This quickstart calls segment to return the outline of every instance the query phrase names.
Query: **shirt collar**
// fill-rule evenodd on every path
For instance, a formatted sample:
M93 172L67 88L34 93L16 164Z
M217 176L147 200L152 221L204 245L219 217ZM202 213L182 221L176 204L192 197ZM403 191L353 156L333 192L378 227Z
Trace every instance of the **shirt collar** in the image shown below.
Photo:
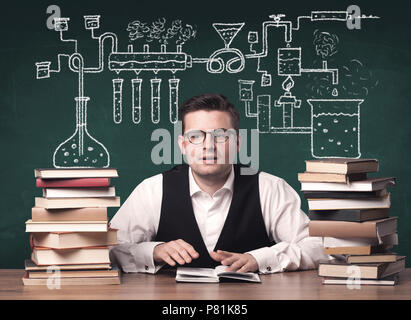
M192 171L190 166L189 169L189 179L190 197L199 192L203 192L196 182L193 176ZM216 192L220 190L225 189L230 191L233 192L234 180L234 169L232 164L230 173L224 185L218 190Z

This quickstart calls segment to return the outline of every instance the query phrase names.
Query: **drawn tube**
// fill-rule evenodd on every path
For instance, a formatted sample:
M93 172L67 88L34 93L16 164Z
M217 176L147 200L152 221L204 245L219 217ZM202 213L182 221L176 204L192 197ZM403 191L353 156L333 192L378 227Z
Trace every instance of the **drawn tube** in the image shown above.
M141 119L141 91L142 79L132 79L132 119L133 123L137 124L140 123Z
M169 89L170 117L170 122L175 124L178 120L178 93L179 83L180 79L169 79Z
M271 96L269 95L258 95L257 98L257 107L258 113L257 124L259 132L270 132L271 122Z
M122 89L123 79L114 79L112 80L113 84L113 117L114 123L118 124L121 123L122 119Z
M156 79L150 79L151 85L151 109L152 107L151 114L152 122L157 124L160 120L160 88L161 80L163 79L159 79L155 78Z

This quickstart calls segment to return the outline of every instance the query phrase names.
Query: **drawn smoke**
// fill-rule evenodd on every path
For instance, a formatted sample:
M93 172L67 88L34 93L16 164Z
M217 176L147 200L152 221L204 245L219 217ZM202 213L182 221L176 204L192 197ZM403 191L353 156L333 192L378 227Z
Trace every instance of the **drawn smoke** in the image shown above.
M176 45L181 45L185 44L189 40L195 38L197 32L192 25L186 24L184 26L182 20L176 20L172 21L170 26L166 26L166 22L167 22L165 18L160 18L155 21L150 24L150 25L146 22L138 20L129 23L127 29L129 33L129 37L130 41L134 41L140 39L144 40L149 43L157 41L161 44L170 44L173 39Z
M309 98L330 98L339 96L344 98L363 99L368 96L369 92L378 85L378 80L374 80L372 72L366 69L361 61L357 59L351 59L341 67L337 66L330 66L328 63L328 68L338 68L338 85L332 84L332 74L327 72L323 73L316 73L307 75L311 82L306 87L306 96ZM338 52L337 47L339 43L339 39L337 35L326 32L321 32L315 29L313 43L315 47L316 54L321 57L322 61L327 61ZM313 64L319 64L315 60Z

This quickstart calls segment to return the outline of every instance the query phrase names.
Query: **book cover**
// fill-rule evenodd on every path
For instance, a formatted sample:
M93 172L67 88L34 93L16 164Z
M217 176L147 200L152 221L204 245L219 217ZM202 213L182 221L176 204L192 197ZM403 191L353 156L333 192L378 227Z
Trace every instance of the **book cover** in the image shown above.
M388 217L390 218L360 222L336 221L315 220L309 222L309 235L315 237L353 238L375 238L380 239L383 237L397 232L397 223L398 217Z
M365 180L368 176L364 173L343 174L331 173L322 173L308 172L304 172L302 173L298 173L298 181L303 182L329 182L344 183L348 183L354 181Z
M391 204L390 193L382 197L377 198L357 199L308 199L308 204L309 210L331 210L354 209L365 209L386 208L390 208Z
M109 247L92 247L73 249L54 249L42 247L33 247L31 256L31 260L37 265L61 265L84 264L95 264L110 263L109 254Z
M110 178L75 178L69 179L71 178L61 179L46 179L36 178L36 187L43 188L55 188L60 187L64 188L75 187L81 188L90 187L110 187Z
M114 185L109 187L104 187L82 188L43 188L43 197L48 199L55 198L86 198L115 197L115 189Z
M73 168L67 169L45 168L34 169L35 178L50 179L75 178L117 178L118 174L117 169L113 168Z
M381 219L389 217L390 209L386 208L381 209L355 209L333 210L309 210L308 216L310 220L340 221L358 222Z
M51 221L108 221L107 207L100 207L78 208L49 209L37 207L32 207L32 222Z
M348 184L341 183L325 182L301 182L301 191L375 191L391 187L395 185L395 177L382 177L380 178L368 178L365 180L358 181L354 181Z
M325 159L306 160L306 171L311 172L339 173L346 174L353 173L374 172L378 172L379 168L379 164L377 159L365 159L343 158L329 158Z
M62 221L45 221L35 222L30 219L26 221L26 232L108 232L108 225L107 221L68 221L70 222Z
M384 196L388 193L386 189L381 190L360 192L362 191L353 192L355 191L303 191L304 199L322 199L326 198L331 199L355 199L372 198L376 198Z
M53 198L51 199L39 197L35 197L35 206L38 207L49 209L77 208L92 207L120 207L120 197L87 198Z

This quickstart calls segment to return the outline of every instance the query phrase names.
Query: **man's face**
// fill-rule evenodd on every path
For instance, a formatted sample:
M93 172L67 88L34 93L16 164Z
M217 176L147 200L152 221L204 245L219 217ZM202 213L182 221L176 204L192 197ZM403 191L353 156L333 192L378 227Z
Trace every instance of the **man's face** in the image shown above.
M202 110L196 111L187 113L184 118L184 131L183 136L179 136L179 144L182 154L186 156L187 161L194 173L200 176L214 176L218 177L227 173L238 151L238 143L229 112L212 110L210 111ZM203 142L201 136L204 134L200 131L206 132ZM217 136L213 136L210 132L214 132ZM225 134L223 130L228 130Z

